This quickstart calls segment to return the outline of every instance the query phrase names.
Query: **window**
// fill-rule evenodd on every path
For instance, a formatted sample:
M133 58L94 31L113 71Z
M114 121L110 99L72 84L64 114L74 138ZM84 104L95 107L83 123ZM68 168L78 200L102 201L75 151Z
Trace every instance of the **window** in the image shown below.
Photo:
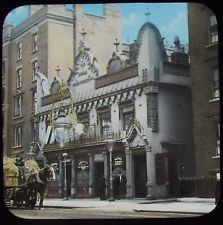
M15 147L21 146L22 144L22 127L21 126L17 126L16 128L15 126Z
M158 132L158 98L156 93L149 93L147 96L147 123L148 127L152 128L152 131L157 132Z
M215 124L216 130L216 154L219 155L220 155L220 122L216 122Z
M213 85L212 83L213 89L213 97L215 98L219 98L220 95L219 90L219 69L217 68L213 68Z
M21 115L22 107L22 103L21 105L22 101L22 97L20 96L16 96L15 99L15 116L20 116Z
M17 43L17 60L20 60L22 57L22 42L18 42L20 43Z
M6 67L5 69L6 65L6 63L3 59L2 64L2 75L4 76L6 71Z
M37 94L36 90L32 92L32 110L34 113L37 112Z
M134 106L132 105L128 105L130 106L122 106L120 110L121 111L121 115L122 121L123 130L127 130L132 123L133 123L135 116Z
M78 121L79 122L81 123L85 126L83 127L88 127L89 125L89 113L87 112L82 112L84 113L80 113L77 115Z
M105 137L109 136L111 133L111 120L110 111L108 112L99 113L100 125L100 127L101 135Z
M22 69L18 69L17 72L16 82L16 86L17 88L22 86Z
M218 41L218 36L217 25L217 21L215 15L212 14L210 17L210 29L209 27L210 31L210 39L211 43L219 42Z
M36 61L35 60L32 64L32 78L34 82L36 79L36 75L38 71L38 62Z
M32 40L32 47L33 53L35 50L36 52L38 48L37 47L37 41L38 37L36 32L34 35L33 33Z
M36 123L32 121L31 124L31 134L32 142L35 142L36 138L37 124Z

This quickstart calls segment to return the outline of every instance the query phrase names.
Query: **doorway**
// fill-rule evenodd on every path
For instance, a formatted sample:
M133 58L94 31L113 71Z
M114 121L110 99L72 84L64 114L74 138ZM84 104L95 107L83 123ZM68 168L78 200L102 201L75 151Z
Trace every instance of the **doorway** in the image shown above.
M98 188L98 186L100 178L102 178L103 175L104 177L104 162L95 162L94 165L94 197L99 197L100 195Z
M66 173L67 187L67 191L66 196L69 197L71 196L71 162L67 162L66 165ZM64 163L62 163L63 169L63 177L62 175L63 179L62 183L63 185L63 191L65 191L65 168Z
M134 162L134 182L135 198L142 198L146 197L147 193L146 183L147 181L147 174L146 159L146 155L147 154L143 153L139 155L135 155L133 158Z
M178 197L179 193L179 186L178 177L177 160L177 155L173 152L168 152L168 164L169 180L169 196L172 197Z

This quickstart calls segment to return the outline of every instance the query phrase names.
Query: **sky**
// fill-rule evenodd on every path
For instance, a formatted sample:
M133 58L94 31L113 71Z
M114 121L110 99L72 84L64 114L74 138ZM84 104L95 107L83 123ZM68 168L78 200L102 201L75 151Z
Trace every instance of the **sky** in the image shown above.
M178 35L182 44L188 44L187 4L185 3L117 3L119 6L121 11L122 31L122 43L131 43L137 39L138 32L140 28L147 20L147 19L155 25L156 25L160 32L162 37L165 37L165 42L169 45L173 45L174 37ZM28 6L22 6L13 10L7 15L6 20L16 26L28 17ZM96 15L103 15L103 4L84 4L84 12ZM150 14L149 18L144 13L149 12ZM72 5L67 5L67 8L72 8Z

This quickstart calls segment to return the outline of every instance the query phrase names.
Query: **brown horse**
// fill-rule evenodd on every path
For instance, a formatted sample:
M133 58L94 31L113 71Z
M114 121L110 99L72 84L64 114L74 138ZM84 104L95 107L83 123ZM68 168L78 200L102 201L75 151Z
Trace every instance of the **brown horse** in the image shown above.
M53 167L49 166L46 166L46 167L42 169L35 173L33 173L29 175L25 184L28 191L27 197L27 201L26 205L28 205L32 207L30 208L34 208L37 198L37 193L41 194L40 195L39 209L41 209L43 206L43 201L47 185L47 182L50 180L55 180L55 173Z

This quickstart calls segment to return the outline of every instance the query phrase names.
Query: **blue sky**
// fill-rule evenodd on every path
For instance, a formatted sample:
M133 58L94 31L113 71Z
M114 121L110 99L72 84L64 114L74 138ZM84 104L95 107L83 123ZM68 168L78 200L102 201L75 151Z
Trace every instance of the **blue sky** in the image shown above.
M187 3L119 3L122 19L122 42L129 43L133 42L137 37L138 32L141 26L147 21L147 17L144 15L147 11L151 13L149 17L149 21L156 25L160 32L163 37L165 37L165 41L169 44L173 44L174 37L177 35L179 36L182 44L188 44L188 35L187 12ZM6 19L14 25L16 25L28 17L28 6L21 6L12 11L7 15ZM93 14L98 15L103 15L103 4L85 4L84 7L84 12ZM68 6L66 7L70 8L73 6Z

